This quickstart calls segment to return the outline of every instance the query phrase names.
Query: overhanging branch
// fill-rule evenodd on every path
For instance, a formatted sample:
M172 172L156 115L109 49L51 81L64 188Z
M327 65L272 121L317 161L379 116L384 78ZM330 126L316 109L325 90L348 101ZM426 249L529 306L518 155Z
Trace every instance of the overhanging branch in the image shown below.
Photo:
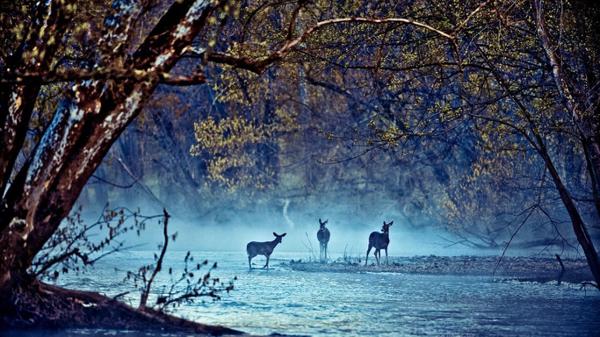
M282 59L291 52L296 50L297 46L314 34L325 27L345 23L372 24L400 24L411 25L434 33L455 43L455 36L425 23L404 18L385 18L381 19L358 17L349 17L347 18L338 18L320 21L305 30L297 38L292 38L293 34L288 33L288 37L281 47L267 56L260 58L252 58L241 56L236 56L224 53L213 52L206 55L201 55L208 61L216 63L225 64L244 69L260 74L270 65Z
M53 72L47 71L39 71L19 73L0 73L0 83L15 84L39 83L43 84L87 80L114 80L119 81L128 80L143 81L157 79L159 83L163 84L180 86L202 84L206 82L206 78L203 72L198 72L187 75L175 75L164 72L151 71L135 69L111 68L91 70L75 69L66 69Z

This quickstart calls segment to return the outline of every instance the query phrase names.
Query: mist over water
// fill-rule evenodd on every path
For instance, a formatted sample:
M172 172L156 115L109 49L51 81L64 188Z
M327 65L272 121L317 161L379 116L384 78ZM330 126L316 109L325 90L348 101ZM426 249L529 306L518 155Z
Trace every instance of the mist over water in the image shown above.
M444 255L469 254L477 251L456 244L452 249L443 248L449 244L440 237L450 237L447 233L443 235L427 227L413 228L399 214L379 212L379 216L361 216L352 211L348 205L335 212L331 208L322 212L305 210L291 211L285 216L282 210L278 212L270 210L254 211L217 210L205 218L195 217L176 211L170 212L172 216L169 223L169 233L179 233L176 241L170 244L174 250L245 251L246 244L250 241L271 241L274 237L272 233L288 233L275 251L296 252L306 253L301 258L307 258L311 251L318 256L319 248L316 233L319 228L318 219L328 220L327 226L331 233L329 251L333 254L346 254L353 256L364 255L367 247L369 234L374 231L380 231L384 221L395 221L390 230L390 238L389 255L416 255L429 254ZM126 240L136 244L141 244L140 248L150 249L162 240L161 226L155 221L149 223L146 229L139 238L134 235L129 235ZM147 206L144 210L148 214L158 214L158 210L151 211Z
M148 215L159 214L163 205L170 212L169 233L178 233L177 240L169 242L169 249L165 257L165 264L177 271L181 269L185 253L190 250L196 261L207 259L219 265L211 274L225 282L237 277L234 290L215 303L210 300L184 304L173 311L175 315L205 323L223 325L254 334L284 333L317 336L377 335L386 336L454 335L459 336L557 336L588 335L599 328L597 318L598 294L583 291L575 284L540 283L504 281L489 275L431 275L362 271L331 272L326 270L301 271L291 267L290 260L314 261L319 258L319 246L316 236L319 226L319 218L326 221L331 237L328 247L330 262L347 257L364 259L370 232L381 230L384 221L393 223L390 229L389 257L423 255L486 255L499 256L503 249L476 249L453 243L460 240L443 229L443 225L424 214L410 211L390 198L347 197L341 194L336 198L313 195L305 199L265 198L254 200L250 197L239 196L220 202L212 199L213 209L201 204L196 208L176 204L158 205L143 198L130 199L128 207L134 209L140 207L142 213ZM139 237L132 232L125 235L126 243L136 246L103 260L87 273L62 277L58 281L66 287L88 289L112 295L130 291L123 299L135 306L140 296L123 280L127 270L134 271L142 265L152 262L152 257L162 240L162 228L157 219L149 222ZM270 241L274 239L273 232L287 234L271 255L270 270L255 269L248 271L246 244L251 241ZM506 255L534 255L552 257L553 248L523 250L509 249ZM169 277L163 272L156 280L152 302L161 288L169 285ZM94 219L99 213L87 204L86 218ZM75 332L73 336L101 336L104 332ZM254 268L262 267L265 260L262 255L252 260ZM580 257L576 251L558 251L565 257ZM369 262L375 262L372 251Z
M250 241L270 241L274 239L272 232L287 234L282 243L277 247L275 251L303 253L299 258L309 257L311 249L318 256L319 248L316 236L318 225L303 224L294 227L278 224L267 225L243 224L231 224L196 226L183 221L179 222L175 219L171 228L185 234L179 237L174 245L175 249L198 249L230 251L245 250L246 244ZM451 249L444 248L443 240L431 235L429 230L408 230L396 227L396 221L390 233L389 255L454 255L478 253L477 251L459 246ZM328 225L331 235L328 249L331 254L342 255L345 251L347 255L354 257L365 254L368 243L368 237L371 232L380 230L381 224L374 224L370 227L365 225L354 228L337 227L335 222L330 219Z
M175 315L208 324L218 324L255 334L283 333L316 336L419 336L423 335L482 336L584 336L598 330L598 294L582 290L575 284L537 283L503 280L492 276L492 272L475 275L435 274L431 275L391 272L372 272L378 268L332 272L325 269L299 270L292 267L290 260L314 261L319 258L319 245L316 237L320 219L326 220L331 236L328 247L330 262L346 257L364 259L370 233L381 230L383 223L393 221L390 231L389 257L423 255L485 255L500 256L503 247L492 249L475 249L457 243L460 239L445 230L444 225L424 212L416 212L381 193L369 196L339 194L324 196L313 194L304 198L290 199L273 196L256 198L240 195L224 198L207 196L212 207L199 203L197 207L183 206L163 196L164 204L151 202L143 196L114 203L112 207L125 206L147 215L161 214L162 206L170 212L169 234L178 233L176 241L170 241L165 263L177 274L183 267L184 257L189 250L197 262L206 259L219 265L210 275L226 282L236 277L235 289L215 303L210 300L185 303L172 311ZM127 292L123 299L134 306L139 302L139 294L131 283L124 280L126 273L149 263L163 242L162 227L158 218L148 222L142 234L128 233L122 238L132 247L102 260L86 273L62 275L57 282L69 288L88 289L112 296ZM270 256L270 270L248 270L246 244L251 241L272 241L274 233L288 233ZM509 249L507 255L535 255L554 258L552 248L524 250ZM162 271L153 286L151 303L170 282L168 274ZM98 205L86 204L84 217L92 222L99 214ZM71 331L72 336L103 336L114 331ZM254 268L262 267L265 260L262 255L252 260ZM558 251L564 257L582 257L575 251ZM391 262L406 263L407 259L396 259ZM372 253L368 262L375 262Z
M312 259L319 257L319 244L316 237L319 226L319 219L328 220L327 227L331 234L328 249L330 255L336 257L346 256L364 258L368 244L368 237L371 232L380 231L384 221L393 221L390 231L390 241L388 252L390 256L435 255L445 256L466 255L500 255L503 248L479 249L460 244L460 240L451 233L439 228L438 224L421 216L410 217L400 210L395 208L392 202L371 202L369 206L352 205L350 200L337 204L330 200L322 202L323 208L305 208L299 203L292 202L287 205L277 200L268 205L252 205L241 207L225 203L222 206L201 214L201 209L181 209L176 204L167 207L171 216L169 223L169 233L178 233L177 239L169 244L171 250L197 250L241 252L245 254L246 244L251 241L271 241L274 237L272 233L288 233L281 244L275 250L275 255L279 252L297 253L294 259ZM135 245L135 249L154 249L162 240L162 229L158 221L150 221L139 237L131 232L125 236L126 245ZM511 248L507 250L506 255L522 255L541 254L549 256L557 247L543 247L529 250ZM146 203L141 209L142 213L147 215L160 214L160 206ZM98 216L100 210L88 211L87 216L90 222ZM575 250L561 251L566 256L581 256ZM129 206L133 210L139 206Z

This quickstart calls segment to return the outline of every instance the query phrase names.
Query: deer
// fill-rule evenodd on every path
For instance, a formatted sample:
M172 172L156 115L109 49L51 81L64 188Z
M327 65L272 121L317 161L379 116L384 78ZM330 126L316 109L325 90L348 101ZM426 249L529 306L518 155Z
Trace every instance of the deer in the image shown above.
M270 256L277 245L282 242L282 238L288 233L284 233L280 235L274 232L275 240L263 242L259 242L253 241L248 243L246 248L248 256L249 269L252 270L251 262L252 258L258 255L262 255L266 257L266 264L261 268L268 269Z
M330 233L328 229L324 226L327 224L328 220L323 221L319 218L320 229L318 230L317 234L317 238L319 242L320 246L320 258L321 262L326 261L327 261L327 247L330 237Z
M381 264L380 263L380 250L383 249L385 250L386 260L386 266L388 263L388 246L390 241L389 238L389 229L393 222L387 223L384 220L381 232L383 233L376 232L372 232L369 237L369 242L365 262L365 266L367 266L368 255L369 255L371 248L375 248L374 254L377 261L377 265Z

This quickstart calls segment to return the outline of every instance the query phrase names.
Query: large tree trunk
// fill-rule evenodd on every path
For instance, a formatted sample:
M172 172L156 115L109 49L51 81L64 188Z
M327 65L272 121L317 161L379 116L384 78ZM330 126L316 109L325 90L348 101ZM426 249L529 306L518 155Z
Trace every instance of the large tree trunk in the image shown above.
M589 119L587 123L589 127L589 133L587 137L582 137L582 142L593 193L594 203L597 213L597 217L600 218L600 103L600 93L596 89L600 84L599 80L600 72L600 45L598 42L600 39L600 2L587 0L578 0L573 2L576 22L575 28L586 46L582 48L581 57L584 73L581 79L585 84L585 90L588 97L583 97L583 100L591 104L588 108L590 113L585 117Z
M587 170L589 174L592 190L594 205L596 209L597 215L600 219L600 142L598 142L593 139L585 139L585 137L582 141L582 145L586 162Z
M58 227L63 218L67 215L86 182L120 134L138 114L143 104L152 93L159 81L159 74L168 72L174 65L182 53L206 22L214 7L201 0L175 1L134 54L126 60L125 67L158 74L147 79L97 80L87 80L73 86L72 91L59 105L50 124L47 128L31 159L19 172L6 193L0 214L0 294L9 294L11 288L23 281L27 269L37 253ZM118 42L103 40L110 46Z
M568 76L563 67L563 63L556 49L552 44L544 18L544 0L533 0L532 4L535 11L535 20L538 37L552 69L552 73L558 93L571 117L581 139L588 170L594 192L595 206L600 216L600 197L598 191L598 184L600 177L600 145L596 136L599 125L592 114L591 118L581 109L586 105L581 103L585 98L579 89L576 82ZM540 147L540 151L560 196L561 200L565 206L570 217L574 232L586 258L597 285L600 287L600 259L584 222L572 198L552 162L540 136L536 134L537 141Z
M544 17L544 0L533 0L532 3L535 10L535 19L538 37L549 62L558 93L572 119L581 140L593 192L594 204L598 215L600 218L600 117L596 114L600 112L600 105L596 104L597 96L595 89L586 90L564 70L565 65L558 51L558 46L553 45L550 36ZM577 26L586 39L597 35L600 27L600 5L596 2L576 1L576 12ZM597 63L590 59L587 51L582 47L580 58L582 63L586 69L585 77L588 82L586 87L593 88L598 87L596 72ZM597 113L595 114L586 113L586 108ZM595 106L587 107L587 101L592 102ZM598 46L597 39L591 45ZM584 26L591 28L587 31ZM593 4L592 9L587 7ZM597 46L595 51L600 51Z
M600 259L589 234L586 226L576 206L576 205L553 164L544 148L541 150L544 151L543 156L550 174L557 189L560 197L569 215L575 235L586 257L588 264L596 282L596 284L600 286Z
M3 147L0 153L0 199L6 189L19 153L25 139L30 119L41 85L38 81L31 81L25 84L16 84L0 83L0 143ZM61 40L64 31L60 28L64 26L68 19L69 15L60 1L38 2L35 10L33 24L26 33L26 38L15 51L5 65L8 74L13 73L23 73L27 71L44 71L48 68Z

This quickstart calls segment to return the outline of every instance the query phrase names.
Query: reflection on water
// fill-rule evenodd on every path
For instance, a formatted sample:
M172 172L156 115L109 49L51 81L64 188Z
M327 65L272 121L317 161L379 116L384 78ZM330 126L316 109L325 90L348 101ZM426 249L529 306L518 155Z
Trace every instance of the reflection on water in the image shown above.
M303 255L274 252L271 270L247 270L247 261L243 252L228 253L196 252L194 256L220 262L215 274L225 281L237 275L236 289L218 302L197 303L178 308L174 314L206 323L223 325L255 334L283 333L330 336L362 335L381 336L590 336L600 333L600 294L596 291L582 291L579 286L495 281L488 277L413 275L385 273L312 273L293 271L284 266L279 266L279 262ZM133 270L153 257L151 252L131 252L109 257L88 274L81 276L71 275L61 281L67 286L94 290L114 295L131 289L132 285L123 283L124 272L116 273L114 269ZM102 336L116 332L98 331L70 331L71 335ZM185 252L170 252L168 264L180 265ZM127 299L136 303L134 294ZM134 333L128 336L148 336ZM257 260L256 265L262 265L263 261Z

